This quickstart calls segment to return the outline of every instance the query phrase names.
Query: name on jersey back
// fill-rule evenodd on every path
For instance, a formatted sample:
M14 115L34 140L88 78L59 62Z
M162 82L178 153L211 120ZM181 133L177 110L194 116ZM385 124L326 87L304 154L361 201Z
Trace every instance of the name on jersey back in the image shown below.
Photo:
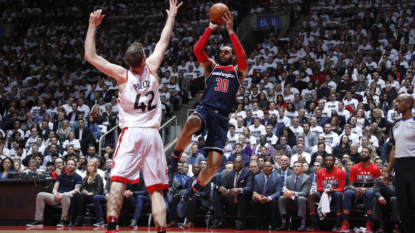
M150 87L150 81L143 81L145 82L138 83L133 85L133 86L137 91L143 89Z

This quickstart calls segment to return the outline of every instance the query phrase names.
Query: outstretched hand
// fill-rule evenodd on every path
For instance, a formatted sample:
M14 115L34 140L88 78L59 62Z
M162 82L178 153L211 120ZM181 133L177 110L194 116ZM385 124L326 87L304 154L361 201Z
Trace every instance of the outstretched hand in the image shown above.
M89 24L92 25L98 26L102 21L102 20L105 16L106 15L102 15L102 9L94 11L90 15Z
M224 20L225 20L226 27L227 31L231 34L232 31L233 33L233 23L234 25L233 17L233 13L227 13L221 18Z
M178 10L182 5L183 3L182 1L178 6L177 4L177 0L169 0L170 4L170 10L165 9L167 10L166 11L168 16L176 17Z
M218 24L215 24L210 21L209 24L209 29L210 27L213 31L217 29L219 26Z

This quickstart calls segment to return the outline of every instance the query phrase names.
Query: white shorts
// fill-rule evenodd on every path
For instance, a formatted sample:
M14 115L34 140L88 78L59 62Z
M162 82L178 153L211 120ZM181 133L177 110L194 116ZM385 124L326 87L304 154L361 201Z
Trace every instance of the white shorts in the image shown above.
M168 189L168 172L163 143L158 130L154 128L124 128L119 138L118 145L113 158L113 165L111 171L111 182L114 181L125 183L135 184L140 182L140 176L139 167L142 167L145 182L147 190L150 191L158 189Z

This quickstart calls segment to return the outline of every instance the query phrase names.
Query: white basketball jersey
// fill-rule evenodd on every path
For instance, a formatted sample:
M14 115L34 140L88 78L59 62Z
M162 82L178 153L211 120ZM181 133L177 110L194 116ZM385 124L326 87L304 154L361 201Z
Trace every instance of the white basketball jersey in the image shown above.
M159 128L160 126L162 111L161 103L159 95L158 81L152 74L148 66L145 66L142 76L134 74L131 71L127 71L127 82L125 88L118 98L119 106L119 120L120 128L128 127L129 128Z

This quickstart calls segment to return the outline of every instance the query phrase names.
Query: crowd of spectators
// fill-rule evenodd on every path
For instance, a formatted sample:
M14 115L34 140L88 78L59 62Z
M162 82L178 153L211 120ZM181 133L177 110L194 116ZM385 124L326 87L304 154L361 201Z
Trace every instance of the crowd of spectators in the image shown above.
M414 95L414 48L415 22L413 18L414 3L410 1L338 1L332 0L298 4L298 1L263 1L252 9L251 13L267 12L271 9L296 6L292 13L296 20L301 12L306 15L302 28L290 39L284 31L279 38L269 25L262 40L248 55L249 73L240 89L234 113L230 115L230 126L221 168L213 181L215 195L206 190L190 203L185 227L194 227L195 206L201 205L213 211L217 221L212 228L226 227L223 205L238 208L237 229L244 229L250 201L277 205L282 215L281 223L273 221L273 228L285 227L284 197L298 199L297 209L302 219L300 230L304 230L305 220L304 201L317 199L311 194L320 190L317 171L335 167L346 173L342 193L359 189L348 181L360 182L348 176L361 161L374 161L371 185L364 186L366 202L381 201L382 195L373 190L369 192L388 160L390 149L391 126L400 116L395 109L395 98L402 93ZM113 3L109 1L94 7L83 1L56 1L53 8L42 8L34 1L30 3L18 2L5 8L2 18L16 24L16 30L10 38L0 40L0 75L2 82L0 89L1 133L0 143L1 177L6 178L12 171L51 171L56 180L69 166L75 166L74 173L85 179L82 187L72 186L93 198L75 195L76 201L94 202L98 226L104 224L101 204L106 202L109 188L108 176L112 163L113 148L109 145L103 158L96 155L96 141L102 133L116 126L118 115L118 88L115 80L100 73L86 62L83 56L83 46L89 11L102 8L106 18L97 36L97 53L112 62L126 67L124 53L127 47L136 40L142 42L147 56L151 54L163 26L163 1L148 3ZM158 73L160 80L160 95L167 116L203 89L204 70L193 56L192 48L209 23L207 12L212 2L186 1L180 11L165 58ZM183 163L171 184L170 194L174 196L185 188L189 188L208 160L203 148L207 131L195 136L182 158ZM127 187L124 195L127 200L135 196L136 210L130 226L136 228L144 199L148 202L144 185ZM216 30L211 36L206 50L209 57L217 61L221 47L231 44L224 30ZM82 206L67 203L61 219L66 221L70 212L72 219L70 225L79 225ZM236 16L249 11L238 1L223 1ZM260 190L256 185L269 177L276 180L271 192ZM169 226L174 227L179 219L175 214L174 198L170 199ZM89 179L92 173L103 180L101 189L89 189L83 186L99 183L96 177ZM304 181L301 187L286 183L288 179L294 181L295 175ZM372 206L366 205L368 222L372 221ZM55 188L53 194L58 196L71 190ZM235 174L241 179L246 176L243 184L234 185ZM87 170L91 161L96 161L95 172ZM259 199L252 195L254 191L263 196ZM257 222L257 229L268 224ZM36 220L42 222L42 216L37 213ZM252 207L258 214L258 207L255 202ZM280 214L273 212L273 218Z
M128 68L124 58L125 49L136 40L142 43L147 57L151 54L163 28L165 13L159 9L168 6L168 2L161 0L152 2L110 1L94 3L86 1L53 1L50 6L43 1L12 1L4 4L2 19L5 25L12 25L14 30L8 37L0 39L0 95L0 127L1 159L18 155L22 162L19 166L25 171L29 171L28 162L38 154L43 158L38 167L42 169L54 158L53 153L57 153L59 157L69 158L72 154L87 156L87 161L96 155L99 149L97 143L102 135L118 125L118 102L119 90L116 80L98 71L84 59L84 42L88 24L87 16L95 9L102 9L106 17L97 34L97 53L109 61ZM192 49L193 45L208 24L208 11L213 2L201 2L187 1L179 13L171 40L162 65L158 72L160 80L160 94L165 116L169 117L201 89L203 84L200 78L204 76L203 69L193 56ZM222 30L218 30L213 36L215 40L211 44L211 56L218 56L220 46L227 43ZM225 2L237 18L240 1ZM107 145L114 147L114 136L106 140ZM89 153L91 147L95 147L94 153Z

